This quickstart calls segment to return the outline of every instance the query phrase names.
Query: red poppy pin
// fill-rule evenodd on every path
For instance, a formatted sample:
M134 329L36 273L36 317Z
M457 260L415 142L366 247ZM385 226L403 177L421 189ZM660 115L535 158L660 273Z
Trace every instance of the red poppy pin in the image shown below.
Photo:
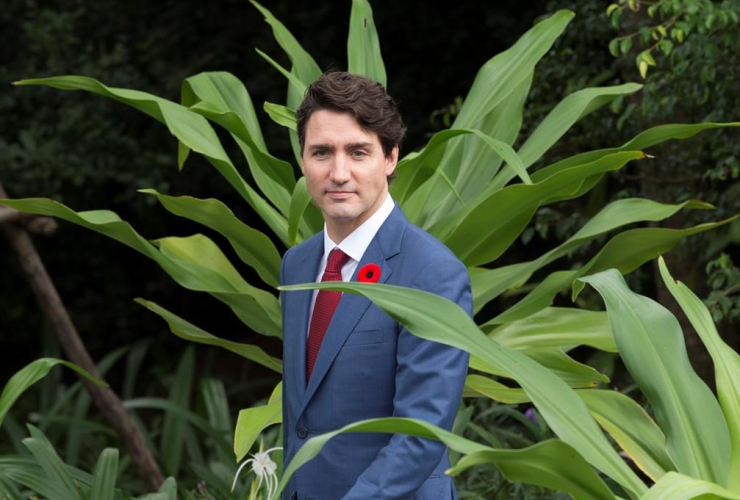
M380 279L381 269L379 265L372 263L364 265L359 271L358 276L359 282L376 283Z

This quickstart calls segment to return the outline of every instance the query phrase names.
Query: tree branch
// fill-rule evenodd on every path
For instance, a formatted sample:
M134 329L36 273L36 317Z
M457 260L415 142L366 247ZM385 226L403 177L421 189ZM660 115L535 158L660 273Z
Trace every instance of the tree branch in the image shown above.
M70 360L100 379L99 372L71 320L26 230L18 225L7 223L0 226L5 232L17 253L24 273L37 298L43 312L52 325L62 348ZM82 383L90 394L99 410L116 431L142 478L150 489L157 490L164 479L161 471L131 415L113 390L95 385L84 377L80 377ZM0 184L0 198L7 198L7 194Z

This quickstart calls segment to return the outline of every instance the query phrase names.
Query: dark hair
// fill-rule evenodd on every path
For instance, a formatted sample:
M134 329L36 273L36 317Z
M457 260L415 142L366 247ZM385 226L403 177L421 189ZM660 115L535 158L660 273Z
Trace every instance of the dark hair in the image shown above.
M350 113L364 130L377 133L386 158L390 155L394 147L399 146L406 130L396 105L381 84L363 76L334 71L325 73L307 88L303 101L296 112L297 128L301 151L304 147L306 126L313 112L320 110L330 110Z

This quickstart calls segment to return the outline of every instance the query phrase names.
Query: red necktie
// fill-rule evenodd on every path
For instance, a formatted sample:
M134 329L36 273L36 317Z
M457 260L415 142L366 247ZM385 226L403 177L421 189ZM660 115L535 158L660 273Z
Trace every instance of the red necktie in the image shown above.
M324 290L320 290L316 299L310 324L307 347L306 370L306 383L308 383L326 331L341 298L342 292ZM325 270L322 276L321 282L334 281L342 281L341 269L349 259L349 256L342 252L338 247L330 252Z

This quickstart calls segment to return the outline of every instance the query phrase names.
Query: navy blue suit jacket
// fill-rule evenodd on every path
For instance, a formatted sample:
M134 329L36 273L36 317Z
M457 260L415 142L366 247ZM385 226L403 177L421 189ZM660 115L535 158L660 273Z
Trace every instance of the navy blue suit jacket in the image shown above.
M282 294L284 344L283 403L284 453L286 465L307 439L362 419L391 416L409 417L424 420L449 430L454 422L467 371L469 355L461 350L418 338L363 297L347 293L343 295L327 330L308 385L305 381L307 327L312 291L289 291ZM436 441L403 435L372 433L342 434L329 441L318 456L298 470L284 490L284 499L315 500L442 500L457 499L452 478L443 473L449 466L445 445ZM443 244L411 223L396 206L369 245L357 269L369 263L378 264L382 270L379 282L425 290L449 298L472 314L472 299L467 269ZM315 281L324 249L323 232L286 252L281 267L281 284L290 285Z

